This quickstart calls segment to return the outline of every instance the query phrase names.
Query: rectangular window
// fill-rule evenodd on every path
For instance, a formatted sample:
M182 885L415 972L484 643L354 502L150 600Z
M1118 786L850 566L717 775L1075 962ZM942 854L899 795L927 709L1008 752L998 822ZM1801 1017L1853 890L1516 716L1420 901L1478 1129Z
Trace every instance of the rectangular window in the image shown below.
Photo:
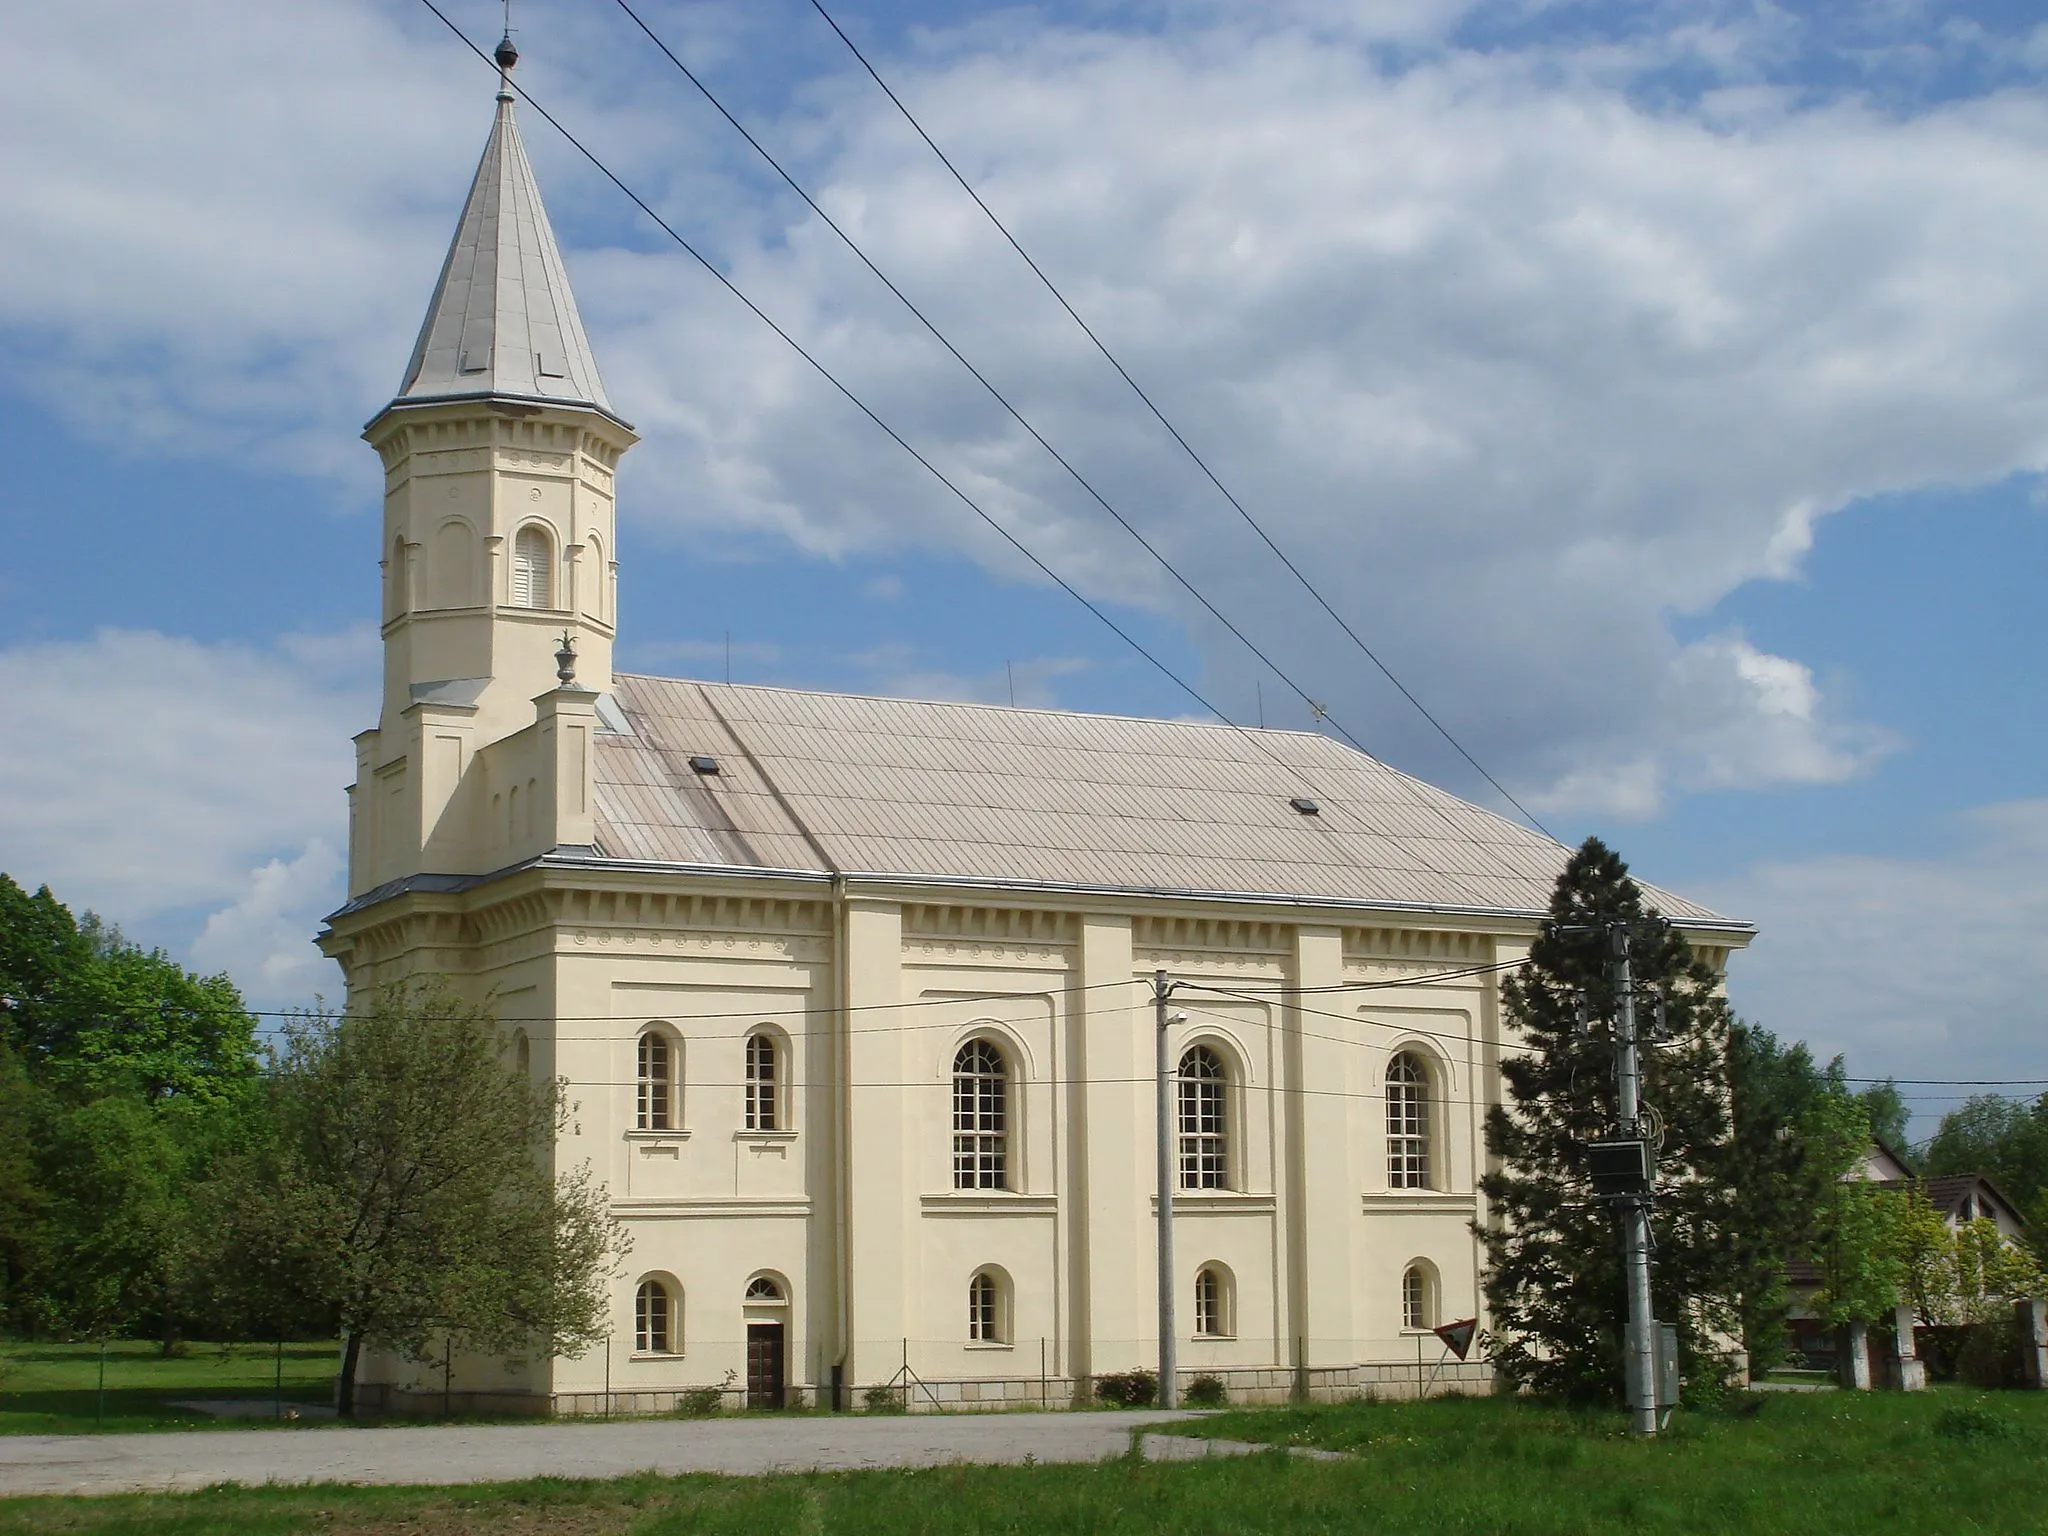
M638 1049L638 1072L637 1125L639 1129L659 1131L672 1129L672 1052L669 1040L657 1031L650 1030L641 1036Z
M752 1131L773 1131L779 1129L777 1109L777 1050L775 1040L767 1033L756 1033L748 1038L746 1048L745 1127Z

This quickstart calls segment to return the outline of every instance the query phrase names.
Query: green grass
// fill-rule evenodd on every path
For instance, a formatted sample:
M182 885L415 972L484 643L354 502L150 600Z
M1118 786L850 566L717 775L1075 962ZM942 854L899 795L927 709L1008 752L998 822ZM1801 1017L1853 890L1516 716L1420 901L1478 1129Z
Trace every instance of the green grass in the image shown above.
M1117 1461L1090 1467L948 1468L740 1479L640 1477L593 1484L550 1480L465 1489L224 1489L181 1495L0 1501L0 1536L203 1536L207 1533L468 1536L496 1531L635 1536L754 1536L767 1530L853 1536L863 1533L1248 1533L1338 1530L1490 1536L1599 1536L1655 1530L1661 1536L1821 1536L1873 1532L2038 1532L2048 1525L2048 1396L1986 1396L1950 1390L1920 1396L1817 1394L1744 1401L1735 1413L1683 1417L1657 1442L1633 1442L1614 1414L1578 1415L1537 1404L1493 1399L1227 1412L1195 1426L1207 1434L1346 1450L1335 1463L1276 1453L1171 1465Z
M248 1399L267 1402L273 1398L276 1366L275 1346L191 1343L178 1355L165 1359L156 1343L121 1339L107 1345L105 1416L101 1423L98 1394L99 1350L98 1345L0 1342L0 1434L109 1432L202 1427L220 1422L206 1415L169 1406L177 1399ZM330 1402L339 1349L332 1343L286 1344L283 1351L285 1405ZM267 1420L239 1421L244 1427Z

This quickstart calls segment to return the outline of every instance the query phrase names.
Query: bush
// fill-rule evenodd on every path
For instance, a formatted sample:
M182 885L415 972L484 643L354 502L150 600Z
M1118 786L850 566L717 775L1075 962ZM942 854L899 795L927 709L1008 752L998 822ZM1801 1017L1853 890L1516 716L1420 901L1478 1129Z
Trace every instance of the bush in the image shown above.
M2015 1422L1980 1403L1964 1403L1946 1407L1937 1415L1933 1427L1935 1433L1944 1438L1969 1443L2011 1440L2018 1437L2018 1427Z
M675 1411L678 1416L692 1418L710 1417L719 1414L723 1407L724 1389L718 1386L701 1386L688 1389L678 1394Z
M1140 1369L1121 1373L1112 1373L1095 1378L1094 1395L1098 1401L1114 1406L1133 1408L1150 1406L1157 1397L1158 1379L1152 1371Z
M907 1389L889 1384L866 1387L861 1394L866 1412L879 1414L894 1413L903 1413L907 1411Z
M1988 1390L2020 1386L2022 1382L2016 1330L2010 1321L2001 1320L1969 1325L1956 1356L1956 1372L1958 1379L1969 1385Z
M1222 1380L1214 1375L1203 1374L1195 1377L1188 1387L1184 1396L1185 1404L1190 1407L1213 1408L1225 1406L1228 1401L1227 1390Z

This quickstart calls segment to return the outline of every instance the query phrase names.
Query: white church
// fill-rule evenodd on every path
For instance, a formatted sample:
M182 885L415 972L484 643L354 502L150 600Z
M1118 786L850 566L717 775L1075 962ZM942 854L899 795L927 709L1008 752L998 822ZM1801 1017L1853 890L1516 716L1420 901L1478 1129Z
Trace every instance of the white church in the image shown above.
M899 1400L911 1407L1073 1402L1097 1377L1157 1363L1154 973L1178 982L1170 1038L1179 1380L1213 1374L1239 1399L1482 1381L1485 1367L1448 1361L1433 1326L1483 1314L1474 1223L1484 1223L1482 1115L1500 1095L1499 971L1526 954L1566 854L1556 844L1317 734L709 683L615 673L618 471L637 436L606 393L504 93L402 386L363 434L384 463L382 712L356 740L347 900L320 937L353 988L430 972L493 1004L529 1071L566 1080L574 1111L554 1157L597 1170L632 1238L607 1348L543 1362L365 1360L365 1409L441 1403L575 1413L664 1410L694 1387L758 1405ZM1749 927L1660 891L1656 899L1710 962L1747 942Z

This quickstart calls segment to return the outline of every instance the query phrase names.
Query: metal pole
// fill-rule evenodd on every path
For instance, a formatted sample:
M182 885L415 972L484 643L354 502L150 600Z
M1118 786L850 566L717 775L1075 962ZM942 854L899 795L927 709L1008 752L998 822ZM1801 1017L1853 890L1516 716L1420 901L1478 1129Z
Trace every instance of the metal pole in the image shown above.
M1655 1340L1650 1275L1647 1194L1625 1206L1625 1270L1628 1289L1628 1394L1636 1433L1654 1436L1658 1429L1655 1376ZM1640 1080L1628 925L1615 923L1609 931L1618 1004L1616 1041L1619 1112L1624 1135L1641 1135L1639 1092Z
M1174 1189L1172 1149L1173 1127L1168 1042L1168 1001L1172 990L1163 968L1155 972L1156 1063L1157 1261L1159 1379L1158 1402L1165 1410L1177 1407L1175 1288L1173 1230Z

